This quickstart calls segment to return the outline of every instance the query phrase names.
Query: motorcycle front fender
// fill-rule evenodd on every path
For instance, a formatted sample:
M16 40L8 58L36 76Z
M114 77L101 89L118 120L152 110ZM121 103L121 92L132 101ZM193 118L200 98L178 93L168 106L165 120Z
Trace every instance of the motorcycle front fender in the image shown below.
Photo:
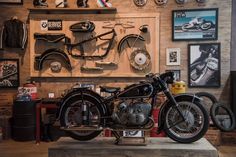
M166 100L161 107L160 110L158 118L158 125L157 134L158 134L163 130L164 130L165 119L165 115L167 110L170 106L174 106L173 105L169 100ZM174 96L174 97L177 103L178 102L183 101L195 102L199 102L202 100L194 94L186 93L184 94L179 94Z
M63 109L67 104L70 100L75 99L83 94L84 95L85 95L97 100L97 102L101 102L98 105L100 106L103 113L101 114L105 115L107 112L107 108L105 104L103 103L102 98L99 94L87 88L76 88L74 89L69 92L64 96L59 104L59 109L57 111L57 119L60 119L61 115L61 113Z

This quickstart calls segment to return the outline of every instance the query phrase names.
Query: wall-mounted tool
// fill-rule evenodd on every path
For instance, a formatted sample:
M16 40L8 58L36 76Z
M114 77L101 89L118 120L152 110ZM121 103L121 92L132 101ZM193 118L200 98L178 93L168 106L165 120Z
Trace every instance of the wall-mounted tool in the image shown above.
M125 29L128 29L135 28L135 26L131 24L128 24L133 22L128 22L124 23L119 21L117 21L114 23L111 22L111 21L107 21L103 23L106 25L102 26L102 28L111 29L115 29L115 27L120 26Z
M55 0L56 9L57 8L64 8L68 6L68 4L67 0Z

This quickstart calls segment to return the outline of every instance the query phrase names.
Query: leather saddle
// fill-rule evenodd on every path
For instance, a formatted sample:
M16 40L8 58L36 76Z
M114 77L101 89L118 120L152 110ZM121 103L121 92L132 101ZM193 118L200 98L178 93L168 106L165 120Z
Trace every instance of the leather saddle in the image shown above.
M100 86L100 90L101 92L112 93L118 93L116 92L120 91L121 88L119 87L112 87L104 86Z
M39 33L35 33L34 36L35 39L39 40L43 40L51 43L55 43L60 41L64 39L65 38L66 38L65 34L62 33L58 34L51 34L47 33L45 34Z

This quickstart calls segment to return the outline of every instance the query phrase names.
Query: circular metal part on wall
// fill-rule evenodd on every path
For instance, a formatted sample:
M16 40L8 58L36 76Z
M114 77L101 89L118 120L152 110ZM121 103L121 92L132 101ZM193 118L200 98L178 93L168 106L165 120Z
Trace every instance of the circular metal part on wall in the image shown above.
M176 0L176 3L179 4L183 4L187 2L187 0Z
M197 3L204 3L208 0L196 0Z
M168 0L155 0L155 3L160 6L167 4Z
M55 61L51 63L50 66L52 72L56 73L60 72L62 68L62 64L59 62Z
M146 5L148 0L133 0L134 4L139 7L142 7Z
M143 49L139 49L134 51L131 53L130 59L130 63L133 68L137 70L141 70L140 71L144 70L150 65L151 61L151 58L150 54L145 50Z

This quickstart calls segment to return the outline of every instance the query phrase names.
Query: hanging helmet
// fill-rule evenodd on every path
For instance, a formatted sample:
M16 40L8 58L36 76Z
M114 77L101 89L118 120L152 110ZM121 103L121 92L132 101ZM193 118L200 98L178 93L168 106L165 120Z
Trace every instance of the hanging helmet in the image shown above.
M84 7L84 8L88 7L88 0L77 0L77 6L80 7Z
M208 0L196 0L197 3L204 3Z
M176 0L176 3L179 4L183 4L187 2L187 0Z
M34 0L33 2L34 6L43 6L47 7L48 6L47 1L48 0Z
M167 4L168 0L155 0L155 3L158 5L163 5Z

